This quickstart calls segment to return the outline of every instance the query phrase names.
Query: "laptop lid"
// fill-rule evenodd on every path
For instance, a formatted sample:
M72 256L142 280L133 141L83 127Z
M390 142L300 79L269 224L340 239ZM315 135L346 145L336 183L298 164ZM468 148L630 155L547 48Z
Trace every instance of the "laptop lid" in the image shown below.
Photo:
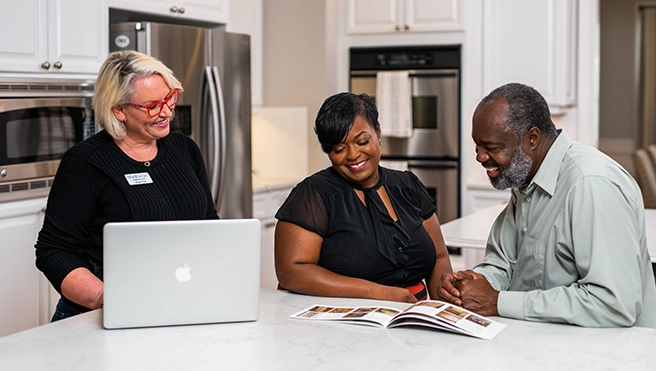
M104 291L103 324L106 329L247 321L257 320L259 309L260 240L261 227L258 219L222 219L213 220L108 223L104 227L103 269Z

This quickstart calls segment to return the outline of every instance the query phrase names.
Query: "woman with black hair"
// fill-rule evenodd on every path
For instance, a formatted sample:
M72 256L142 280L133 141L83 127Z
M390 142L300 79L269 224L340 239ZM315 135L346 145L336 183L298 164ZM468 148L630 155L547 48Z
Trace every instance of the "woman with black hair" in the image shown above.
M315 131L324 152L328 154L332 166L310 176L297 185L276 214L278 221L275 234L275 259L276 271L281 287L294 292L310 295L366 298L405 302L412 302L428 298L437 299L437 284L442 274L452 272L449 256L442 236L434 202L419 179L411 172L388 169L379 166L380 157L381 134L377 108L370 97L365 94L339 93L326 99L319 111L315 123Z

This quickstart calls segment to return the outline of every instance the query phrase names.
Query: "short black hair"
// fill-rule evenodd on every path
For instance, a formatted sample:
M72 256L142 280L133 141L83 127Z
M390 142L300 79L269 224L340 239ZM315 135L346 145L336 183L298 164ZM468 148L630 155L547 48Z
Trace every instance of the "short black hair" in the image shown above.
M322 149L325 153L330 153L335 146L342 142L352 127L357 116L361 116L377 131L379 132L378 111L372 98L366 94L357 94L346 92L342 92L328 97L323 103L317 114L314 130L321 145Z
M556 127L551 119L550 111L547 103L543 96L536 90L530 86L519 83L509 83L496 88L491 92L481 101L480 105L483 106L490 104L500 98L505 98L508 103L508 118L506 123L508 129L516 138L520 142L525 135L532 127L536 127L544 134L548 136L553 136L557 135Z

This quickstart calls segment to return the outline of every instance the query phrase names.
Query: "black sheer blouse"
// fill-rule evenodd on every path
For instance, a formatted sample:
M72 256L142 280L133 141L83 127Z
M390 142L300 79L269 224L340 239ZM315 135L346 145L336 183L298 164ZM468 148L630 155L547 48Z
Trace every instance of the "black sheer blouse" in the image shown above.
M308 177L296 186L276 214L278 220L291 222L324 238L318 265L339 274L364 279L388 286L408 287L428 278L436 262L436 251L432 240L422 224L424 220L432 216L436 210L434 202L419 179L411 172L403 172L379 167L380 179L378 184L370 189L362 188L344 179L330 167ZM381 186L385 187L398 218L395 223L374 191ZM365 200L370 209L360 201L354 189L361 189L365 194Z

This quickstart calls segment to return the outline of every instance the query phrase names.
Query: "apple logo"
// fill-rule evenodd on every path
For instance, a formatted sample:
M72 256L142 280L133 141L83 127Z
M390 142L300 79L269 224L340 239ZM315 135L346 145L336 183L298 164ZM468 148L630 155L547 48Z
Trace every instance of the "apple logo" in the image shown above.
M190 274L191 267L187 267L188 263L185 263L184 266L177 268L175 272L176 278L179 282L189 282L192 278Z

